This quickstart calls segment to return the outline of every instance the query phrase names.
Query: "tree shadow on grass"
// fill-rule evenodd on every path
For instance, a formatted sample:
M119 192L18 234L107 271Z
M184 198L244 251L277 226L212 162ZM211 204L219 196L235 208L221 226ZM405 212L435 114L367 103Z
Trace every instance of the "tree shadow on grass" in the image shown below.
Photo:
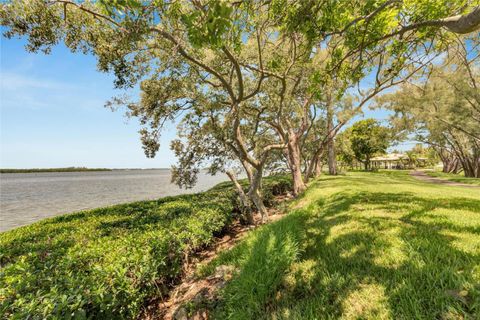
M360 290L362 286L372 282L383 289L380 299L388 300L388 309L384 312L394 318L435 318L479 314L478 304L479 300L478 289L472 288L467 294L468 298L455 295L456 290L461 291L475 282L473 271L480 260L479 253L468 253L455 247L452 243L454 237L441 233L445 231L479 234L479 228L456 225L452 222L445 222L443 217L432 214L432 210L441 209L467 210L480 213L480 202L469 199L426 199L409 194L360 192L354 195L337 194L333 201L318 218L313 218L307 226L308 230L337 228L341 230L343 226L347 230L338 237L328 238L329 232L321 232L305 249L304 259L330 257L323 267L318 269L316 280L322 283L326 275L340 272L339 276L346 281L340 288L336 286L319 287L318 294L328 295L332 292L342 292L330 310L330 314L337 316L364 311L373 318L379 310L368 310L369 307L375 309L368 300L353 307L351 302L346 306L345 301L349 295ZM352 231L328 217L345 214L349 210L353 210L348 215L358 231ZM400 240L402 254L394 254L384 263L378 258L382 255L389 256L388 251L395 239ZM357 205L368 207L377 211L393 213L387 216L364 215L357 211ZM392 229L397 228L396 234L390 238L382 233ZM422 220L426 215L432 220L427 222ZM409 214L401 214L404 209Z
M240 266L240 274L227 286L222 307L225 314L237 319L258 318L290 319L381 318L408 319L473 319L480 316L480 286L478 282L478 267L480 263L480 251L461 248L455 242L461 234L470 237L479 237L479 227L455 223L453 219L432 212L441 209L450 216L463 210L480 214L480 202L465 198L441 199L423 198L410 193L359 192L355 193L341 192L326 199L320 199L312 206L293 213L282 222L291 227L285 230L275 224L261 233L251 245L250 249ZM270 252L267 245L285 236L299 240L298 256L292 261L276 253L282 250L282 245ZM281 268L260 269L258 259L264 254L263 260L274 259ZM261 297L255 292L265 276L277 279L274 286L268 283L268 290L262 289ZM248 299L242 298L246 291L251 295ZM253 276L257 281L245 281Z
M275 223L266 225L255 231L250 241L243 242L224 255L223 259L216 261L216 264L230 263L234 262L239 271L225 289L223 293L225 303L220 303L214 313L214 318L222 319L226 317L237 319L258 319L260 315L272 306L273 300L272 294L281 286L284 273L289 269L291 264L299 257L300 253L299 243L306 239L301 239L303 233L301 228L305 223L307 216L301 213L288 215Z

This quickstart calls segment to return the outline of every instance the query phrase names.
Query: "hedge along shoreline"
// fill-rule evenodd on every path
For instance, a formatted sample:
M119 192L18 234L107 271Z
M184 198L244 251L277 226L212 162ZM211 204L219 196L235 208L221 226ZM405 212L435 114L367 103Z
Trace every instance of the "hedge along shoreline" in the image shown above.
M212 243L216 236L220 236L238 216L238 199L231 183L226 182L218 185L206 192L162 198L154 201L143 201L69 214L45 220L0 234L0 318L26 319L47 318L75 319L96 318L108 319L133 318L139 314L147 299L166 296L182 275L183 265L188 254L203 249ZM274 206L274 196L285 193L291 189L291 180L283 175L264 178L263 189L266 205Z

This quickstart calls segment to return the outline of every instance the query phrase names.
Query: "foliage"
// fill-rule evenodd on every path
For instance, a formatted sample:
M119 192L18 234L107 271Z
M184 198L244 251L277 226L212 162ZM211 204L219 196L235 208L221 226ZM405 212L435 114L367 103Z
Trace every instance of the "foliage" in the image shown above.
M187 187L195 183L196 173L201 165L210 165L211 172L227 172L232 163L246 172L251 183L247 194L260 212L264 212L260 190L262 173L282 162L291 170L295 196L305 189L301 166L307 166L307 177L318 167L323 146L324 134L328 134L329 150L333 151L333 137L351 116L359 112L364 104L381 91L398 83L420 70L451 43L452 35L439 28L442 24L415 27L396 33L399 28L409 24L423 23L422 19L439 19L450 14L466 14L474 7L465 1L389 1L385 2L348 0L320 2L283 0L267 1L180 0L174 1L103 0L99 1L14 0L1 4L0 19L7 37L24 36L28 38L27 50L48 52L61 41L71 50L92 54L97 58L99 71L115 74L115 87L129 89L139 86L141 97L133 100L124 96L112 98L108 106L125 106L129 116L138 118L142 126L140 133L146 156L153 157L159 149L159 138L165 123L174 119L181 119L183 128L182 137L171 146L179 157L179 163L174 167L175 181ZM317 116L327 109L327 130L311 131ZM348 100L352 87L358 87L360 101L354 106ZM361 90L358 82L374 74L375 80L371 87ZM333 158L334 152L329 152L329 159Z
M291 212L283 219L256 230L231 250L224 252L214 261L202 268L201 275L208 275L219 265L233 265L238 271L220 294L220 301L213 311L216 319L311 319L326 318L359 319L476 319L480 317L480 257L479 253L480 235L480 195L476 189L441 185L417 181L400 171L382 171L378 173L350 173L345 176L325 176L312 182L303 197L291 204Z
M365 164L365 169L369 169L370 160L373 155L380 153L385 153L391 141L391 134L388 128L381 126L377 120L371 119L367 119L356 122L348 131L348 138L351 143L351 148L357 160Z
M262 185L265 205L271 207L276 206L275 197L280 195L284 195L292 191L292 182L290 177L282 175L275 175L266 178Z
M351 142L349 138L349 130L345 130L347 131L342 132L338 135L336 140L337 156L341 163L346 166L353 167L354 162L356 161L355 159L355 155L352 149Z
M433 166L437 164L440 160L436 152L433 148L429 146L425 147L421 144L416 144L412 149L405 152L408 157L410 162L416 166Z
M103 319L136 318L146 300L164 296L182 274L183 265L190 254L212 243L214 237L226 229L234 217L236 196L230 183L223 183L204 193L163 198L155 201L136 202L56 217L0 234L0 310L4 317L21 319L28 318L99 318ZM266 179L264 189L267 194L277 194L291 187L290 181L281 176Z
M448 166L452 154L460 163L466 176L475 177L480 177L480 96L478 88L480 79L480 62L479 55L480 43L476 37L468 37L451 47L449 53L442 62L432 66L429 77L419 77L402 85L396 92L388 94L378 100L382 104L395 112L392 122L397 128L416 135L416 139L429 145L434 148L444 163L444 167Z
M71 50L92 54L97 58L99 71L115 74L115 87L126 89L140 87L140 97L134 101L127 97L115 97L107 104L112 107L125 106L129 116L138 118L142 126L140 133L146 156L153 157L159 149L159 138L166 122L181 118L180 137L171 144L180 162L173 168L175 182L184 187L194 185L199 168L207 165L211 173L226 172L233 166L244 170L249 180L247 195L261 213L265 213L264 202L270 202L272 197L268 188L261 189L264 171L287 164L293 178L293 193L298 196L305 188L301 167L319 168L325 139L333 142L333 137L347 121L378 93L399 83L421 70L452 43L453 35L439 27L453 28L442 22L446 16L471 12L475 5L467 1L365 1L349 0L316 2L287 0L259 1L188 0L143 2L135 0L70 1L15 0L0 4L0 19L7 37L28 36L27 50L48 52L61 41ZM206 244L214 233L226 223L220 210L219 216L201 201L188 202L166 214L169 228L149 230L150 238L141 233L130 240L140 248L122 261L122 254L113 249L111 264L120 268L126 277L120 277L125 291L110 293L109 273L100 268L82 280L105 284L101 292L93 294L101 310L125 316L133 316L150 290L162 292L178 274L181 265L180 251ZM352 151L367 167L372 154L386 150L388 139L386 131L376 124L367 121L350 130ZM31 306L24 309L42 313L36 307L61 314L73 303L67 295L63 301L49 291L44 299L29 299ZM176 220L167 218L179 212L194 212L200 216L196 219L182 221L183 225L204 230L178 239ZM147 279L137 277L131 259L148 258L145 269L166 268L159 283L152 284L149 271L145 271ZM280 238L271 245L286 259L296 254L295 238ZM163 266L161 261L171 254L180 260L172 266ZM368 76L375 81L372 87L362 90L359 83ZM90 312L91 305L83 305L82 297L93 293L81 291L78 305ZM279 272L288 264L272 265L265 260L266 265ZM355 86L359 90L358 102L349 97ZM101 239L96 230L86 223L85 230ZM266 302L268 288L264 288L258 302ZM279 278L265 278L274 289ZM102 263L106 258L87 252ZM148 240L158 244L149 252ZM208 227L200 218L213 219ZM316 115L326 112L327 122ZM164 248L173 243L173 254ZM34 301L45 301L45 305L37 306ZM165 207L157 208L163 218ZM72 284L81 289L80 279ZM13 273L14 267L10 265L5 270ZM69 285L62 282L54 290ZM26 300L19 300L19 305L26 305Z

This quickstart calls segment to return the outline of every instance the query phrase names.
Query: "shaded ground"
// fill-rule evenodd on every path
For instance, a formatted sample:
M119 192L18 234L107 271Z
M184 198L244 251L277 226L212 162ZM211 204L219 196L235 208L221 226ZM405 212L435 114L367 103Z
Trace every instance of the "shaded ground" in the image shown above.
M437 184L441 184L451 186L457 186L473 188L480 188L480 186L476 185L457 182L440 178L430 176L423 171L413 171L409 174L417 179L428 182Z

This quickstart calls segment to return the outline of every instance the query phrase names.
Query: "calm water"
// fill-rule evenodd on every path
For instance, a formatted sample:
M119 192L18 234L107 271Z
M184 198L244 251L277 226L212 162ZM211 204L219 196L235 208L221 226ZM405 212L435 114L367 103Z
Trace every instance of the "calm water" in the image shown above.
M119 170L100 172L37 173L15 174L0 174L0 231L4 231L32 223L45 218L86 209L90 209L115 204L141 200L154 199L166 196L203 191L226 179L225 175L210 176L205 174L199 175L198 183L193 189L183 190L170 183L170 171L166 169L160 170Z

